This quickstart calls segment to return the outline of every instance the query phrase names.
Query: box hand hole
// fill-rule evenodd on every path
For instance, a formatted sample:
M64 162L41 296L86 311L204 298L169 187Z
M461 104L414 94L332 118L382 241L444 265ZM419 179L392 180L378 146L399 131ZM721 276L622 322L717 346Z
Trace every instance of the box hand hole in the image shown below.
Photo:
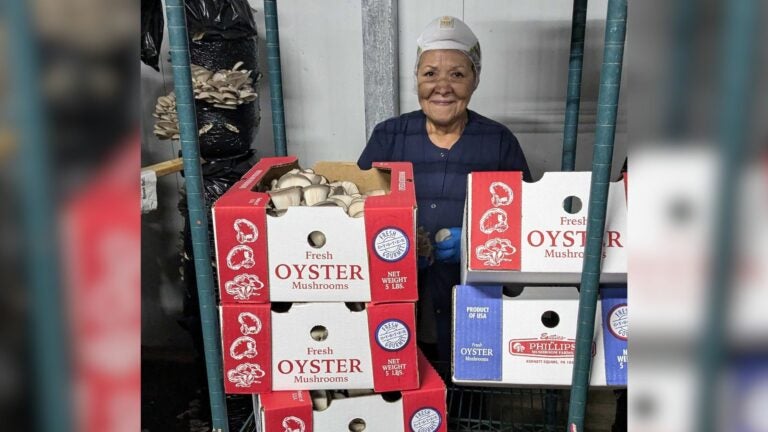
M272 302L270 306L271 311L277 313L284 313L289 312L291 308L293 303L289 302Z
M365 303L361 302L345 302L345 305L350 311L355 312L359 312L364 311L366 307Z
M502 288L502 292L504 296L509 297L516 297L522 294L524 287L521 285L504 285Z
M325 327L321 325L317 325L312 328L310 332L310 336L311 336L313 340L320 342L326 340L328 336L328 331Z
M314 248L320 248L324 246L326 242L326 237L322 232L318 231L313 231L308 235L307 240L309 245Z
M563 204L563 208L567 213L571 214L575 214L581 211L582 207L582 203L581 199L575 196L569 196L564 199Z
M558 325L560 320L559 316L556 312L552 311L547 311L542 314L541 319L543 325L548 328L553 328Z
M349 431L354 432L361 432L365 431L366 427L366 424L364 420L359 418L355 418L350 422L348 427Z
M399 401L402 397L402 393L398 391L395 391L391 392L381 393L381 395L382 399L386 402L391 403Z

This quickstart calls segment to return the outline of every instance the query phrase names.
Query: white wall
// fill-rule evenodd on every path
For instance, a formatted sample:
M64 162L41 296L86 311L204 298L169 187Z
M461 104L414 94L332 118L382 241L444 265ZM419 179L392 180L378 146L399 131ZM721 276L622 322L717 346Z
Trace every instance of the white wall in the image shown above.
M362 42L361 4L359 0L325 0L323 1L283 1L278 3L278 14L287 142L289 154L297 154L306 164L320 160L341 160L353 158L355 149L363 142L365 133L363 95ZM260 64L265 76L259 87L262 98L262 126L257 137L257 147L262 155L273 155L266 55L263 2L258 0L251 2L255 9L260 41Z
M440 15L453 15L465 20L479 38L483 52L483 71L480 85L470 104L471 109L507 125L520 139L535 177L544 171L559 170L560 164L572 12L572 0L520 0L513 2L501 0L400 0L398 5L400 98L400 112L418 109L413 77L417 35L429 21ZM360 2L355 0L328 0L321 2L284 1L278 5L288 152L299 156L306 165L319 160L356 160L366 141L364 119L361 12ZM581 121L577 169L590 170L595 114L607 0L594 0L589 3L582 95ZM261 82L262 125L255 141L262 155L273 155L268 83L267 77ZM625 117L621 104L615 154L615 173L626 155ZM265 33L262 1L252 0L261 38ZM264 40L260 44L261 67L266 70Z

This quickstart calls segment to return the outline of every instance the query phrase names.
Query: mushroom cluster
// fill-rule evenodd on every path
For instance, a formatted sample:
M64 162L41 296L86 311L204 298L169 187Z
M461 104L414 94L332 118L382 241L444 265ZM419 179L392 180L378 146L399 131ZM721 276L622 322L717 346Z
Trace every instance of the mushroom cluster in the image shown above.
M381 189L373 190L361 194L358 187L355 183L348 181L339 181L329 182L327 178L317 174L311 169L293 169L279 178L271 181L269 193L272 206L270 213L277 216L282 215L288 207L297 206L308 206L321 207L328 206L341 207L349 216L357 218L364 216L364 200L369 196L385 195L386 191Z
M179 139L179 128L175 93L172 92L166 96L160 96L157 101L153 115L157 119L154 126L154 133L160 140L175 139Z
M236 109L240 105L252 102L258 97L252 85L254 80L250 77L251 71L247 70L238 70L244 63L239 61L229 70L225 69L213 72L203 67L196 65L191 66L194 95L195 99L209 103L216 107L226 109Z
M193 90L195 99L208 103L217 108L235 110L238 106L253 102L258 97L253 87L253 80L250 75L252 71L239 69L244 62L237 62L231 70L225 69L214 72L197 65L191 65ZM161 140L173 139L177 140L180 136L175 92L171 91L168 95L158 97L153 116L156 120L153 133ZM214 124L208 123L201 126L199 130L200 136L213 128ZM224 123L223 127L235 133L240 133L238 127L229 123Z

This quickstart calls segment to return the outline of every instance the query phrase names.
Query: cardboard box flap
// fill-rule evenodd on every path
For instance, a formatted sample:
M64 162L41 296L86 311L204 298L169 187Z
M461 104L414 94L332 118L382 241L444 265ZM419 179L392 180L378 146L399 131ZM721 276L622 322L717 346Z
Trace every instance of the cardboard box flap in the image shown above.
M312 401L309 391L301 390L296 391L267 392L259 394L261 405L267 407L277 406L289 408L302 408L307 407L312 408Z
M353 162L338 162L322 161L316 163L313 168L316 174L324 176L331 182L336 181L350 181L356 184L361 193L377 189L390 190L390 172L374 168L367 170L362 170Z
M575 287L559 286L546 287L530 286L528 287L524 287L518 295L511 296L509 291L502 290L502 299L513 299L519 301L537 301L544 300L549 301L553 299L564 300L579 300L579 292Z
M415 194L413 182L412 164L402 162L376 162L370 170L362 170L353 162L332 162L322 161L316 163L314 167L315 173L327 177L329 181L351 181L357 185L361 193L379 189L387 191L388 195L368 197L366 205L385 205L389 207L395 206L401 199L405 199L405 205L412 209L415 199ZM392 172L397 173L394 177Z
M236 183L224 194L217 200L214 206L237 206L235 205L266 207L269 202L269 197L266 191L269 187L271 180L279 177L292 169L299 167L297 157L291 156L288 157L263 158L257 163Z
M421 383L421 387L417 390L412 391L413 393L422 392L433 391L437 389L439 390L446 391L444 381L431 364L421 350L418 351L419 372Z

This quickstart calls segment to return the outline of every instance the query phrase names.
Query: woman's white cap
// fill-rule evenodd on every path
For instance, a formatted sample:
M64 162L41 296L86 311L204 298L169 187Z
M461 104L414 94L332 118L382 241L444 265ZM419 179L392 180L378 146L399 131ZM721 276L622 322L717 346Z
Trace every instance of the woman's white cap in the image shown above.
M450 16L442 16L430 22L417 39L417 50L416 69L418 69L418 64L422 53L429 50L450 49L458 50L466 54L474 66L476 78L476 86L479 81L479 77L481 69L481 53L479 41L473 32L464 22L457 18Z

